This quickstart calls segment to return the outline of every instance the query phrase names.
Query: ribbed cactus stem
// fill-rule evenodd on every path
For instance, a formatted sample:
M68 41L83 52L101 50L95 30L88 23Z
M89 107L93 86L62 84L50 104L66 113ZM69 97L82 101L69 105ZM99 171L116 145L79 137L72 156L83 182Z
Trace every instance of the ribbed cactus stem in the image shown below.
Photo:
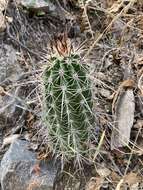
M45 98L45 119L48 129L49 133L49 137L51 141L52 148L55 153L64 155L67 159L71 159L77 155L84 155L87 151L86 147L89 139L89 130L93 124L94 120L92 112L92 101L91 84L88 76L87 75L88 71L85 65L80 64L80 58L76 55L71 55L64 58L57 58L55 57L51 59L51 67L46 69L44 73Z

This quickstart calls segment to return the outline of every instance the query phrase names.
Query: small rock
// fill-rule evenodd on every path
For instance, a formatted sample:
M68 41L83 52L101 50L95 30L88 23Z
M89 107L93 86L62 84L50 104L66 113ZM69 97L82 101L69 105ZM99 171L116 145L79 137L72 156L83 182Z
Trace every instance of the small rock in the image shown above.
M99 168L98 167L97 172L101 177L106 177L110 175L111 173L111 171L107 168Z
M10 95L11 96L7 95L1 96L0 94L0 122L1 120L0 124L0 128L8 127L9 125L9 127L13 125L15 125L16 122L19 118L23 111L22 109L17 106L18 105L20 105L20 102L15 98L16 94L14 90L8 92Z
M55 8L54 4L49 1L51 0L45 1L47 0L33 0L35 1L31 0L17 0L17 3L22 5L23 6L28 8L39 9L46 8L47 7L50 11L54 11L55 9Z
M110 97L111 94L109 90L102 88L100 91L101 96L105 97L106 98Z
M17 79L21 72L21 70L17 62L16 52L14 48L11 47L13 46L6 45L2 45L0 48L0 72L1 70L0 75L0 83L1 83L5 80L6 80L10 79L8 80L15 81Z
M66 19L70 19L71 18L71 14L69 17L66 11L64 10L60 4L61 3L56 3L59 1L43 0L16 0L17 4L18 4L32 11L36 11L34 12L38 14L37 15L43 14L47 13L51 15L50 16L54 18L57 17L59 20L66 21Z
M0 176L1 186L2 190L52 190L57 172L57 168L53 160L50 160L46 162L40 163L39 162L36 158L36 154L30 151L29 148L29 143L25 141L19 140L15 140L11 145L9 149L5 154L1 162L0 172Z
M107 78L104 73L100 72L96 72L98 73L95 73L95 75L98 79L102 80L102 81L107 79Z

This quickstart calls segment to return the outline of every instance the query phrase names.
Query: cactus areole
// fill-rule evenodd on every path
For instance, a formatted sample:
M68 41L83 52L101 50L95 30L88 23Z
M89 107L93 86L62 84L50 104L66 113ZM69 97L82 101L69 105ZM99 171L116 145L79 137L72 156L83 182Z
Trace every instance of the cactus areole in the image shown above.
M51 67L46 69L44 73L45 103L44 101L45 111L45 121L48 128L48 137L51 141L52 151L56 154L64 156L69 160L77 156L84 156L87 152L87 146L89 139L89 133L91 133L91 127L94 121L92 111L92 102L91 83L88 76L88 70L86 65L81 64L79 56L73 53L71 53L66 56L61 56L52 57L50 61L51 63Z

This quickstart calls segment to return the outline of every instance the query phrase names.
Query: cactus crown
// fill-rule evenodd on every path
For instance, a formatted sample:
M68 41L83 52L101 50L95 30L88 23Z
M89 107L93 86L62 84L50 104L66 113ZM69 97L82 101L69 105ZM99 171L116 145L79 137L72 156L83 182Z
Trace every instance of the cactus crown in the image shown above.
M61 47L55 46L61 57L52 57L50 61L51 63L51 67L46 69L44 73L45 100L45 121L48 128L49 137L51 141L52 151L57 154L63 156L69 160L73 158L81 157L87 154L87 145L91 131L91 127L93 124L94 120L92 112L92 100L91 85L88 75L87 77L88 71L87 66L80 64L80 60L79 56L75 54L70 52L66 43L64 43L57 41L56 45L60 45L57 43L60 43Z

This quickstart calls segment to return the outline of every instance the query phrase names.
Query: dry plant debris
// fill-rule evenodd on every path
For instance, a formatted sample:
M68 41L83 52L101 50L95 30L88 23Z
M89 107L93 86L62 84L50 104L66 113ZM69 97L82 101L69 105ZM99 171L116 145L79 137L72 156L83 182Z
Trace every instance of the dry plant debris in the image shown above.
M128 146L130 139L131 129L133 125L134 119L135 105L135 101L133 91L133 89L128 89L124 91L119 88L118 93L118 99L115 106L115 103L111 105L115 107L116 107L115 110L115 126L112 132L111 141L111 148L113 149L118 148L124 146ZM125 81L128 82L129 84L129 81ZM115 102L115 98L114 101L112 102Z
M68 15L66 19L70 19L69 15L73 15L69 25L74 28L68 28L72 33L72 39L77 51L81 51L82 58L89 67L91 71L91 78L94 83L93 87L95 92L94 96L95 114L97 120L99 139L91 145L98 144L96 148L95 155L92 159L93 166L85 176L81 176L77 179L71 174L66 178L63 179L62 183L70 186L70 178L76 183L81 180L84 184L82 188L78 183L78 189L85 189L85 184L87 181L86 190L94 190L109 189L122 190L126 189L135 190L140 190L143 177L142 169L143 165L143 94L143 0L89 0L83 1L65 0L59 1L63 11ZM46 13L42 16L38 16L24 9L16 7L14 3L0 0L0 31L5 32L6 36L0 39L0 43L10 44L17 49L18 62L22 70L21 75L17 81L9 83L6 81L0 84L0 97L12 96L11 89L17 91L15 99L18 100L17 107L22 110L23 115L17 120L13 129L8 128L4 129L4 136L2 144L3 149L15 139L21 137L31 142L31 149L38 152L40 159L49 159L48 141L46 137L46 131L41 121L42 95L41 86L41 78L44 66L47 66L47 58L50 54L50 47L49 40L52 36L52 32L62 31L65 23L53 16ZM31 189L39 187L39 181L32 181L28 188ZM78 34L75 39L75 30L78 25ZM127 70L131 68L131 73ZM101 166L103 161L104 167Z

